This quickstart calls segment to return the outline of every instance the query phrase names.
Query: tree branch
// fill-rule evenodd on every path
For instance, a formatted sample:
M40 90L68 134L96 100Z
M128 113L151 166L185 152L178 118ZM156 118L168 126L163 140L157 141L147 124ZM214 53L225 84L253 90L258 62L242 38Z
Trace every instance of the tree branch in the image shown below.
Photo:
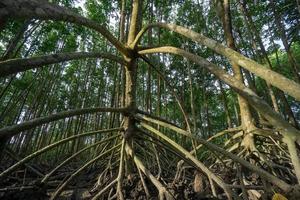
M135 47L145 32L150 28L158 27L165 28L180 34L188 38L205 46L237 63L237 64L255 74L271 84L272 85L280 89L293 97L299 101L300 101L300 85L293 81L278 73L266 68L262 65L225 46L203 35L178 25L161 23L154 23L156 24L151 24L143 28L139 33L135 39L134 44Z
M127 55L130 53L123 44L114 37L103 25L81 16L77 14L71 10L54 4L48 3L47 1L43 0L1 0L0 5L0 18L4 18L3 19L11 17L14 18L33 18L45 20L63 21L73 23L87 27L97 31L113 44L122 54Z
M136 115L134 116L137 120L142 121L148 122L163 126L164 127L168 128L175 131L176 132L181 134L182 135L192 138L191 133L172 124L167 122L162 121L148 117L144 116L140 116Z
M242 96L259 112L279 131L283 133L287 136L293 138L295 141L300 135L299 131L292 126L287 122L277 113L263 100L259 97L251 90L243 84L239 82L232 76L222 69L213 64L209 62L205 59L201 57L178 48L169 46L158 48L140 51L139 54L162 53L168 53L182 56L195 63L202 67L204 67L225 83L232 87L232 89Z
M170 200L174 199L170 192L156 179L154 175L145 167L143 163L138 157L134 155L134 152L132 148L127 144L126 145L126 151L128 155L132 157L135 163L137 168L143 172L148 179L149 177L149 179L157 189L159 193L159 199L164 200L162 199Z
M179 126L172 122L168 120L154 115L139 109L138 108L137 113L138 113L140 114L156 120L167 123L174 126L178 128L180 128Z
M54 121L65 118L75 116L89 113L104 112L124 112L128 109L126 108L105 108L100 107L96 108L87 108L71 110L57 113L44 117L42 117L34 119L14 125L6 127L0 129L0 139L6 138L7 137L11 137L17 134L22 131L28 130L37 126Z
M22 72L31 69L42 67L46 65L63 62L66 61L82 59L93 58L99 58L108 59L116 62L120 64L125 64L125 61L121 58L111 54L106 53L90 52L92 53L84 52L74 52L70 53L59 53L50 55L33 57L31 58L24 58L12 59L1 62L0 63L0 77L2 77L19 72Z

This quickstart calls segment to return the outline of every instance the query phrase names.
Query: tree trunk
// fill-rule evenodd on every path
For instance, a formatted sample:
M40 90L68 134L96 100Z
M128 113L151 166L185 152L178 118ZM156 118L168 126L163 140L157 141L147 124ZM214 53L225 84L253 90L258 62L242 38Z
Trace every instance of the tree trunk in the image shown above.
M218 83L219 85L223 103L226 119L227 125L228 128L232 128L232 123L230 113L228 107L227 99L225 90L224 90L222 82L218 79Z
M246 7L246 2L247 1L243 0L242 1L240 5L240 8L245 19L247 26L250 30L248 31L250 32L252 37L253 43L255 43L255 40L257 41L259 45L264 58L267 62L268 65L267 65L269 69L271 69L273 68L262 41L260 36L253 22L252 18L249 13ZM279 112L279 108L277 102L273 89L270 83L267 82L267 87L269 94L270 95L273 107L276 112ZM255 39L254 39L253 35L254 33L255 38Z
M137 68L137 57L133 56L128 57L126 56L123 58L126 60L125 71L125 106L129 108L129 113L125 113L124 124L124 130L125 128L124 137L125 139L129 139L135 131L135 120L132 115L132 114L136 109L136 90ZM132 6L132 10L130 24L128 35L127 45L133 50L131 46L139 30L141 20L142 0L133 0Z
M227 45L230 49L237 50L235 44L232 32L231 16L230 9L230 1L228 0L223 0L225 1L218 0L217 3L219 5L217 5L222 22L225 36ZM253 119L250 110L249 106L246 100L244 99L240 96L238 96L238 100L240 108L241 120L241 124L246 132L251 130L254 129ZM238 64L234 62L231 62L235 78L242 83L243 83L243 76L240 68Z
M270 4L274 15L276 25L278 30L279 30L280 36L282 42L288 57L289 62L292 68L295 78L295 79L299 84L300 82L300 76L299 71L300 67L296 61L292 51L290 48L288 41L288 40L284 26L281 21L281 17L276 8L276 2L273 1L275 0L270 0Z
M29 21L25 21L24 24L23 24L18 32L9 44L7 48L3 54L1 59L0 60L0 61L5 60L9 58L11 58L12 55L17 46L18 43L23 36L24 34L31 22Z

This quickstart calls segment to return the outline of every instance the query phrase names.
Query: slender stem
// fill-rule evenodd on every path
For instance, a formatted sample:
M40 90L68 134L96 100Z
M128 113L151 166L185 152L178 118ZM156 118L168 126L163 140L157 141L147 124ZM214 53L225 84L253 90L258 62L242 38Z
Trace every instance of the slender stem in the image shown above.
M117 179L114 179L112 182L105 187L92 198L92 200L97 200L100 196L101 198L101 195L109 189L115 184L117 183Z
M74 158L76 157L83 152L94 147L109 141L116 138L117 137L119 136L117 135L110 137L107 139L99 141L82 149L66 159L57 166L55 168L45 175L41 182L42 183L46 183L52 174L54 174L56 171L69 162Z
M124 159L125 155L124 157L125 151L125 140L123 137L122 143L120 155L120 160L119 171L117 179L117 195L118 199L123 200L124 200L124 197L122 191L122 186L124 174Z
M58 196L69 183L78 175L84 170L95 162L102 158L104 156L109 153L115 149L119 148L122 145L120 144L119 144L99 155L93 159L91 160L76 171L63 183L62 184L55 192L51 197L50 200L53 200L57 198Z
M135 156L132 148L127 144L126 145L126 150L127 154L128 154L132 157L133 157L135 163L137 167L138 168L146 175L155 186L158 190L159 192L160 200L166 199L164 197L168 200L174 199L172 195L169 192L155 177L144 165L142 161L136 156Z
M109 129L96 131L88 132L72 136L59 141L45 147L29 155L13 165L5 170L0 174L0 178L3 179L3 178L14 170L21 165L29 161L39 155L57 146L72 140L82 137L103 133L110 133L116 131L122 130L122 128L112 128L114 129Z
M146 196L147 199L150 199L150 195L147 185L143 176L141 172L141 170L142 169L138 168L138 173L142 183Z

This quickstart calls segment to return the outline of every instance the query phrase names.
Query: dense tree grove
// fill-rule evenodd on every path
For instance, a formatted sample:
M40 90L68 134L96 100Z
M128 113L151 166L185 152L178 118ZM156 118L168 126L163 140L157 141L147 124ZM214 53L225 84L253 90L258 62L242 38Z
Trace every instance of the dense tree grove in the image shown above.
M203 199L256 200L279 199L300 200L300 4L299 0L126 0L0 0L0 199L161 199Z

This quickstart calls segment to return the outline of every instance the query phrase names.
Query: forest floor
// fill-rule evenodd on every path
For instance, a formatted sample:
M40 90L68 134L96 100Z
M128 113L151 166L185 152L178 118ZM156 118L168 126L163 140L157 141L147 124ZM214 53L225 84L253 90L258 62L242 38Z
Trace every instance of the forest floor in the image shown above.
M28 168L20 169L1 182L0 187L0 199L9 200L40 200L49 199L56 189L68 176L76 167L76 163L71 167L63 168L45 185L41 185L40 182L41 178L39 177ZM225 200L226 198L224 192L220 189L216 187L217 197L213 197L212 193L210 190L209 182L205 176L198 173L191 168L187 168L179 181L174 181L174 177L164 178L159 178L176 200ZM59 198L61 200L84 200L91 199L100 190L110 183L115 177L113 176L107 178L100 187L93 191L94 185L97 180L97 174L101 174L102 170L93 168L80 176L63 192L61 194ZM150 198L147 198L141 179L137 173L134 173L129 176L125 177L123 181L123 192L125 200L140 200L147 199L154 200L159 199L158 191L152 183L146 179L145 180L149 193ZM235 172L222 169L224 170L217 172L217 173L224 178L230 179L230 174ZM31 167L43 173L43 171L47 171L50 166L41 166L31 165ZM104 199L108 199L109 193L113 196L117 191L113 188L111 191L106 193ZM256 200L259 198L251 198L249 200ZM6 167L3 164L1 168Z

